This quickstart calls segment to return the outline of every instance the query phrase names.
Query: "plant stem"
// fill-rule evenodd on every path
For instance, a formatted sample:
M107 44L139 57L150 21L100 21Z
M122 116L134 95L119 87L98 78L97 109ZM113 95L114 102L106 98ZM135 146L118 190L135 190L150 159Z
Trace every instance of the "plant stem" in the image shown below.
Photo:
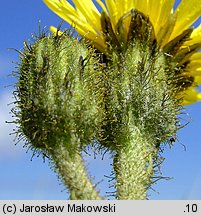
M95 185L92 184L87 175L86 170L86 169L83 164L84 162L80 152L75 152L73 155L69 153L68 149L61 145L58 145L58 147L52 150L51 153L55 168L59 175L62 179L64 184L68 189L70 193L70 199L89 200L100 200L99 194L95 190Z
M146 192L148 188L151 184L151 180L153 176L154 172L153 163L153 159L157 154L156 148L153 147L153 142L152 144L148 138L137 128L132 128L135 129L131 132L131 136L129 139L124 145L117 149L115 158L114 159L114 168L116 175L117 198L120 200L142 200L146 199Z

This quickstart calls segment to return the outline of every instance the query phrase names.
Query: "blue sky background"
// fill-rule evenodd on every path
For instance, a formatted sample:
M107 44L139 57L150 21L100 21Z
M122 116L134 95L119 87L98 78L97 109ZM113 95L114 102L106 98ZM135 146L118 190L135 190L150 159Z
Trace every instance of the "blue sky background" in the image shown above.
M18 53L7 49L10 48L21 49L23 45L23 41L30 38L31 33L37 32L39 19L42 26L58 25L61 20L45 6L42 0L13 0L11 1L2 1L0 9L1 30L0 39L0 199L66 199L68 195L64 187L58 179L56 175L50 168L47 160L44 164L42 158L34 157L31 162L32 151L26 153L26 149L22 147L24 142L15 145L14 136L9 136L15 126L10 124L5 124L5 121L13 120L9 112L12 106L6 105L13 101L12 94L13 89L12 85L15 81L13 77L8 76L15 68L14 62L18 61ZM175 143L174 147L165 151L163 155L166 158L163 164L162 169L163 176L173 177L173 179L168 181L162 180L152 187L154 190L149 191L150 199L156 200L161 199L201 199L201 106L201 102L185 108L191 117L191 121L184 129L180 130L178 135L179 141ZM111 191L108 187L108 179L103 176L105 175L109 176L111 171L111 159L107 154L103 161L99 155L95 160L93 156L87 156L87 163L91 174L95 176L94 182L100 182L99 185L103 193ZM183 145L187 146L185 151Z

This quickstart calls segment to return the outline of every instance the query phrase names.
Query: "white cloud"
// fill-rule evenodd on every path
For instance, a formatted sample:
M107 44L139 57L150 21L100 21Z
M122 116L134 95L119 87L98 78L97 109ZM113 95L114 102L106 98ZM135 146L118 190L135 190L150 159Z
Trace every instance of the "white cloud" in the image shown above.
M16 146L15 145L14 139L15 137L14 135L10 135L8 134L12 133L14 128L16 128L16 124L6 123L6 121L13 121L12 115L13 114L9 113L13 105L7 105L14 101L13 97L12 99L12 94L8 92L1 92L0 97L0 157L1 159L5 157L5 158L12 157L12 158L18 156L23 152L22 147L20 144Z

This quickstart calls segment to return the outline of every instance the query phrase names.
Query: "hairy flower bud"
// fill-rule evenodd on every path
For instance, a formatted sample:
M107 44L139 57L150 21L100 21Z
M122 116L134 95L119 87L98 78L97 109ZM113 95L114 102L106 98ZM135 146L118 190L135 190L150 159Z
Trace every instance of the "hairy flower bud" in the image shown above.
M53 148L62 141L70 149L75 150L76 146L89 144L94 138L96 130L96 125L99 121L100 112L96 100L95 93L97 90L97 71L94 72L96 61L93 57L92 50L66 34L58 36L46 36L36 39L35 43L31 45L25 45L19 68L19 80L17 84L17 96L19 100L18 104L19 108L18 116L22 130L30 143L36 148L45 149Z

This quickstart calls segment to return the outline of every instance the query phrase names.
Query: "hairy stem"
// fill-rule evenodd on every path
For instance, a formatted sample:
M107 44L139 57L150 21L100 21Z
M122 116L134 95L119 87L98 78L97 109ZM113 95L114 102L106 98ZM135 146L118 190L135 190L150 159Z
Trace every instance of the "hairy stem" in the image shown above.
M53 159L55 168L59 175L62 179L64 184L68 189L70 193L70 199L85 200L99 200L101 199L97 191L95 191L95 185L92 184L87 175L86 169L84 166L84 162L80 152L75 152L73 155L69 153L68 149L61 145L58 145L58 148L56 148L51 151L52 159Z
M148 140L146 136L137 129L139 128L136 128L131 132L132 134L129 140L127 140L123 147L117 149L115 158L114 159L114 169L116 173L116 178L117 198L121 200L142 200L146 199L146 192L148 188L151 184L151 180L154 174L153 162L153 158L156 157L157 153L156 148L153 147L153 143L149 140Z

